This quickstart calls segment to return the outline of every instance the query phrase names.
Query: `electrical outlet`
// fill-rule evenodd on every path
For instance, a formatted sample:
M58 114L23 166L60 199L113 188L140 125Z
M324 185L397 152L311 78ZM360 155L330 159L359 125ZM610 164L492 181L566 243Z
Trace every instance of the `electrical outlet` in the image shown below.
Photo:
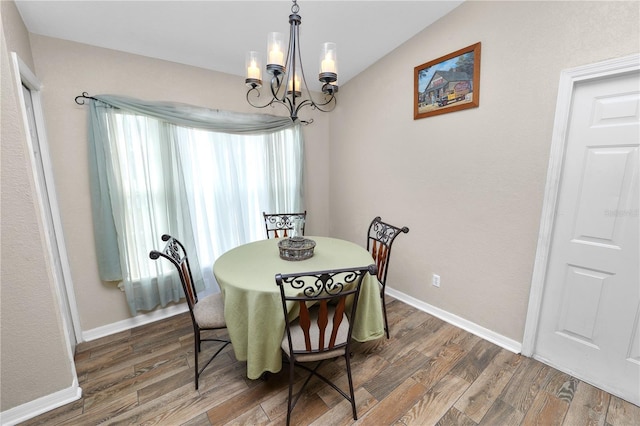
M440 287L440 275L434 274L432 276L432 285L436 287Z

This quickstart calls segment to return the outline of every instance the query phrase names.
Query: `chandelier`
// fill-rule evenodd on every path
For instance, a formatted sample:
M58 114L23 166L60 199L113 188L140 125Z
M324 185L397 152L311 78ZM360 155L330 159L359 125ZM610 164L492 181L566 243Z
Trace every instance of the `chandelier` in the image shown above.
M298 119L298 113L300 109L306 106L325 112L335 109L336 101L335 95L338 91L337 76L337 59L335 43L329 42L324 43L321 50L318 80L322 83L321 92L322 100L314 100L307 85L301 58L299 29L301 22L297 0L293 1L289 18L290 32L287 50L284 50L283 33L273 32L268 34L266 71L270 79L268 84L271 96L267 103L260 104L259 101L262 84L260 54L255 51L248 52L246 58L246 66L247 72L245 82L249 88L246 97L248 103L254 107L259 108L280 104L285 106L294 122ZM307 124L314 120L308 120Z

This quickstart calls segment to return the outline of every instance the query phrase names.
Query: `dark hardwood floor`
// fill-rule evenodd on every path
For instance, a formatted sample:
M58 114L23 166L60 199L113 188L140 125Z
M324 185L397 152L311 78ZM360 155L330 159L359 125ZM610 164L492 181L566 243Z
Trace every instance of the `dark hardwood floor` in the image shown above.
M391 338L355 345L352 365L359 420L353 422L349 403L321 381L314 379L294 410L292 424L301 425L509 425L640 425L640 408L532 359L517 355L398 301L388 299ZM284 424L286 416L287 376L285 372L270 375L267 380L248 380L245 375L245 364L235 360L231 346L208 367L201 379L199 392L195 390L193 380L192 327L187 313L166 320L79 345L76 354L76 366L83 393L82 399L32 419L23 424L69 425L122 424L149 425L251 425ZM324 372L346 387L343 358L323 366Z

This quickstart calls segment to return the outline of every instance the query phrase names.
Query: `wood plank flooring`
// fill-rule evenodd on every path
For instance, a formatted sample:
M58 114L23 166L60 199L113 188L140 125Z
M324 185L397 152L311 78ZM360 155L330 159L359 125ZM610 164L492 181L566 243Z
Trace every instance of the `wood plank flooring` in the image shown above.
M391 339L355 344L352 365L359 421L353 422L349 403L321 381L313 379L293 412L292 424L301 425L539 425L640 425L640 408L535 360L517 355L396 300L388 299ZM250 380L245 377L246 364L235 360L232 348L228 347L204 372L198 392L193 388L193 333L188 313L80 345L76 354L76 366L83 393L82 399L27 421L24 425L92 425L96 424L165 425L280 425L286 422L287 372L272 374L265 380ZM346 388L343 358L323 366L323 371Z

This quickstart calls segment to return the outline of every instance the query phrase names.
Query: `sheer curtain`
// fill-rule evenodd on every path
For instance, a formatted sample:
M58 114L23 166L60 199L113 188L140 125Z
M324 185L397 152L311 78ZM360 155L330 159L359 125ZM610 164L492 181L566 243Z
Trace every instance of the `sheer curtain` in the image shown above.
M187 171L185 175L190 208L198 253L207 285L215 287L212 271L213 262L226 251L239 245L266 238L262 212L295 211L302 209L302 168L303 154L300 130L298 126L264 135L242 135L222 134L195 129L177 128L181 161Z
M184 296L179 279L168 262L151 261L148 256L149 250L161 248L160 236L165 233L175 236L187 246L197 288L218 291L212 272L213 263L218 256L237 245L264 238L262 211L301 210L303 205L302 186L303 143L299 126L279 117L221 112L181 104L153 103L111 96L95 96L98 100L90 102L90 166L95 238L101 278L107 281L121 281L132 315L177 301Z

